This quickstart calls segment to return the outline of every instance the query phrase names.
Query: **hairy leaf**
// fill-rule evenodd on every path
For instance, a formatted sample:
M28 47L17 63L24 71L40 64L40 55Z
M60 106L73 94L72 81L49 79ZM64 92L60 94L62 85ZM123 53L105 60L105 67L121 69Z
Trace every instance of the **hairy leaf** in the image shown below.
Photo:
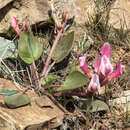
M17 58L18 54L18 53L15 43L9 40L5 39L2 37L0 37L0 57L1 59L10 58Z
M81 109L85 111L91 112L104 111L109 111L109 109L108 105L104 102L100 100L94 99L86 99L82 100L82 98L79 102L80 106Z
M57 63L61 61L68 55L71 50L73 44L74 36L74 32L72 32L68 33L65 37L64 35L59 41L58 45L57 45L52 57L53 60L57 62Z
M6 96L4 98L5 104L10 108L15 108L20 107L26 105L30 103L30 97L26 96L28 95L23 95L17 94L16 95Z
M88 79L87 76L86 76L80 72L78 71L73 71L72 73L68 75L64 83L65 84L56 90L59 91L63 91L70 90L74 89L79 88L88 83Z
M49 85L52 84L55 80L59 78L59 76L55 75L47 75L43 81L42 84L44 87Z
M32 33L21 33L18 45L18 51L19 55L23 61L27 63L27 64L31 64L32 62L36 60L41 56L43 49L43 44L42 44L34 37Z

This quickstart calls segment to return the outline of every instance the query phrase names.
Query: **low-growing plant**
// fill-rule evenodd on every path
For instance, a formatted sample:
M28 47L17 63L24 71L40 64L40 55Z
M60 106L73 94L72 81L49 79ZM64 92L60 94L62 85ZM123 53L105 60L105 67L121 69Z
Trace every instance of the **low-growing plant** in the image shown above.
M87 75L83 75L81 72L77 71L72 72L66 79L64 85L59 88L58 87L58 91L63 91L75 89L81 87L86 84L88 80L86 76L90 79L92 79L91 80L88 86L88 91L91 92L99 92L101 86L108 84L112 79L120 77L122 74L122 70L123 72L122 66L120 62L121 61L118 61L116 67L116 69L113 73L113 67L110 61L111 51L110 44L108 43L104 43L100 50L101 55L98 55L95 59L93 63L93 67L94 69L93 73L88 69L86 61L87 57L87 52L84 56L80 57L79 58L79 62L81 70Z
M36 68L35 61L36 61L41 57L44 50L43 45L43 43L40 43L38 39L35 37L31 31L31 29L29 23L27 19L25 19L22 21L21 30L15 17L12 20L12 21L11 25L15 32L16 32L19 39L18 40L18 54L21 59L27 64L30 65L32 78L33 78L35 89L37 89L41 88L42 85L44 85L44 79L47 75L51 67L50 62L52 58L54 62L53 61L52 65L61 61L70 53L72 46L74 38L74 32L71 32L64 36L63 37L63 33L64 33L67 20L67 13L63 12L62 16L62 20L60 21L57 17L55 13L53 13L53 17L55 21L55 23L56 29L55 30L56 34L55 39L53 42L52 48L51 49L47 58L43 69L39 77L39 75ZM52 11L54 11L53 9Z

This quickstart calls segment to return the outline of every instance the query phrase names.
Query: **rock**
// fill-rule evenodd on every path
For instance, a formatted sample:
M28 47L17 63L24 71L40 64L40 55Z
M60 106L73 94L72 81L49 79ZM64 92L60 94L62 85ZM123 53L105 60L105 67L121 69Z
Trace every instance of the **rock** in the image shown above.
M118 108L122 108L123 112L127 112L128 111L129 113L130 107L130 90L126 90L126 92L125 90L119 98L115 98L115 99L109 101L109 104L115 106L120 107Z
M125 29L128 29L126 28L130 29L130 0L116 0L116 1L113 6L111 10L110 15L109 23L113 25L114 27L119 29L120 27L121 29L121 25L127 24L125 25Z
M58 7L60 11L61 9L62 13L63 11L67 11L69 15L69 18L72 18L74 15L75 19L76 24L85 24L85 23L88 19L88 15L93 15L95 6L95 4L93 0L54 0L54 4L57 9Z
M31 24L33 24L38 23L47 19L48 17L49 19L48 12L50 10L48 2L48 0L31 0L25 1L27 0L21 0L20 2L14 1L14 2L10 8L7 13L4 9L5 15L0 25L0 33L4 32L4 30L8 28L10 25L11 20L14 15L19 21L20 21L27 16ZM95 10L93 10L95 6L94 1L86 0L59 0L54 0L54 7L62 11L60 12L67 11L69 15L69 18L75 17L75 20L76 24L85 24L86 20L87 21L89 13L91 15L93 15L94 11ZM1 9L0 11L0 15L2 13ZM5 20L8 19L8 21Z
M0 0L0 9L4 7L11 2L15 0Z
M5 29L6 31L10 26L11 21L13 16L14 16L18 19L19 23L21 22L23 18L28 17L29 20L31 25L37 23L42 22L49 18L50 4L49 0L31 0L25 1L27 0L20 0L22 1L17 1L11 2L11 4L7 7L4 8L4 10L0 9L0 22L1 20L0 27L0 33L5 33ZM67 11L69 15L69 18L76 17L74 18L75 28L78 28L77 30L83 30L80 34L85 31L83 29L85 24L88 20L88 16L94 16L96 12L95 10L96 6L94 0L53 0L54 7L58 9L60 13L64 11ZM114 27L119 28L121 27L120 23L120 19L123 23L125 18L128 28L130 28L130 1L128 0L119 0L114 3L110 12L110 18L109 23L113 25ZM80 25L83 28L79 28ZM2 3L4 3L2 0Z
M59 106L55 105L54 101L52 101L52 99L47 96L36 101L40 101L40 103L42 102L42 104L39 104L39 102L36 102L40 105L38 105L36 104L35 100L40 98L34 92L30 90L26 93L30 98L31 96L31 101L30 105L28 105L14 109L9 109L4 103L4 97L2 96L0 96L0 130L35 130L40 129L43 125L43 129L49 128L48 129L54 128L62 124L62 121L64 117L64 113ZM10 81L5 79L1 79L0 77L0 89L5 90L15 90L17 89L15 85ZM21 88L25 88L23 87L21 86ZM43 106L40 106L41 105Z
M73 18L74 16L74 22L72 27L68 30L71 31L75 31L75 40L79 41L82 40L84 33L85 32L86 32L85 24L88 20L88 16L94 16L95 12L95 4L94 0L53 0L54 2L54 7L59 9L60 11L61 12L66 11L64 12L68 12L68 18Z
M68 12L70 16L71 17L75 16L75 23L77 24L84 25L88 20L88 15L93 16L95 15L96 11L95 9L96 7L94 0L59 0L61 1L57 0L54 0L56 4L54 5L58 8L60 8L60 10L68 11ZM125 23L123 22L126 21L126 24L129 29L130 27L130 0L115 0L117 1L112 4L112 8L110 12L110 18L109 23L113 25L114 27L119 28L121 27L120 21L121 23ZM101 2L100 5L101 6L103 6Z
M13 17L16 17L19 22L21 22L26 16L29 20L31 25L32 24L39 23L39 22L44 21L49 18L48 13L48 12L50 9L48 3L48 1L47 0L43 0L44 1L42 2L41 2L42 0L30 0L26 1L27 0L22 0L20 1L15 1L10 5L5 8L0 10L0 33L4 33L10 26L11 21Z

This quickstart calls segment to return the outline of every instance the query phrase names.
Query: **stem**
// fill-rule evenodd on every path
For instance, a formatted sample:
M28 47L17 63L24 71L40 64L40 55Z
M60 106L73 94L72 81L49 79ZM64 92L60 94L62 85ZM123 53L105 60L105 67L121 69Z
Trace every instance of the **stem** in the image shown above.
M66 93L56 92L58 93L54 93L53 96L56 97L63 96L64 95L70 97L75 96L82 97L86 97L90 95L92 93L86 92L74 92Z
M57 35L55 39L52 47L50 52L48 56L43 70L42 73L40 80L39 86L41 86L42 82L46 75L46 73L48 69L49 63L51 59L52 56L57 44L58 44L59 39L61 38L63 29L59 30Z
M38 78L39 80L37 70L35 63L34 61L30 66L31 70L31 74L33 78L35 86L35 89L39 89L39 82Z
M101 86L102 86L107 84L111 81L107 78L101 82Z
M53 62L48 68L46 72L45 77L46 77L53 66L54 66L55 62L54 60Z

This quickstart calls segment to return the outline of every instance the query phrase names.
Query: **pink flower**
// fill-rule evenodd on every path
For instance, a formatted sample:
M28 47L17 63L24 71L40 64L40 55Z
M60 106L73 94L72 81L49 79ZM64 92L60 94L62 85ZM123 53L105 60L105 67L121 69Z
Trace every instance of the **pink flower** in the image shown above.
M100 52L102 55L103 57L104 55L109 58L111 55L111 51L110 44L108 43L104 43L104 44L101 48Z
M100 68L99 69L102 74L102 75L107 76L107 75L112 73L113 71L113 67L111 63L109 57L110 59L111 54L111 50L110 45L109 43L104 43L104 44L101 48L100 53L102 54Z
M92 77L90 83L88 87L88 91L93 92L99 92L100 88L100 86L102 86L108 83L113 79L116 78L120 77L122 74L122 67L119 61L117 64L117 67L115 71L113 73L113 67L110 61L111 51L111 49L109 43L103 43L105 44L101 47L101 51L100 49L101 57L100 55L96 57L93 63L94 70L96 74L91 74L91 73L86 64L86 59L87 55L86 54L83 56L79 58L79 62L81 70L86 73L89 77Z
M91 73L88 68L86 62L87 54L83 55L85 56L79 57L79 62L81 70L87 74L89 76L87 77L91 77Z
M116 70L108 77L109 79L109 80L120 77L121 76L123 71L122 67L120 63L120 62L119 60L116 66Z
M88 87L88 91L93 92L99 92L100 88L99 76L97 74L93 74L90 82Z
M97 56L94 61L93 63L94 71L99 74L100 73L99 70L101 62L101 56Z
M20 36L21 31L20 31L17 21L15 17L13 17L11 25L13 29L14 29L18 36Z
M101 73L105 76L107 76L107 75L112 73L113 71L113 67L109 59L105 54L104 56L102 56L101 60L100 69Z
M120 77L122 74L123 70L121 65L119 61L117 64L117 68L116 69L112 74L107 77L102 81L101 80L101 85L104 85L111 81L112 79Z

